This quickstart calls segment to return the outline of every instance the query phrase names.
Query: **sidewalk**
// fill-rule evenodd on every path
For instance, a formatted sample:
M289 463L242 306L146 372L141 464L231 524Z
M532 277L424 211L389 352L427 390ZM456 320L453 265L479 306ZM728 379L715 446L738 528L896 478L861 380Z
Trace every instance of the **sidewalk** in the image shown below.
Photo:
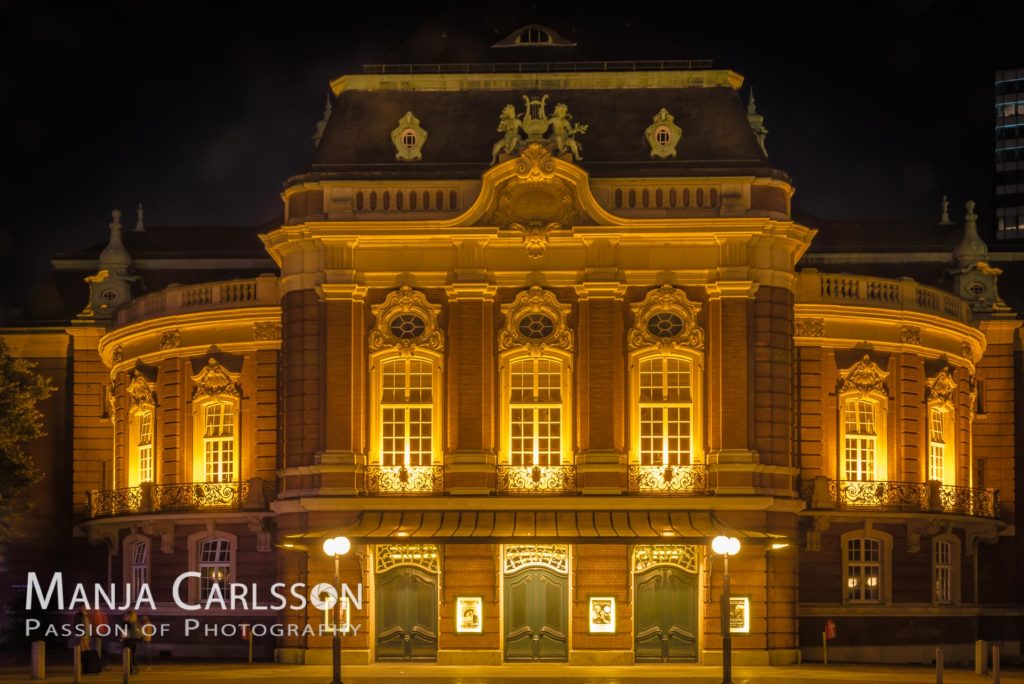
M559 664L530 664L483 667L438 666L430 664L388 664L348 666L343 669L343 681L359 684L414 682L422 684L517 684L525 680L532 682L572 682L576 684L659 683L681 681L703 684L720 684L721 672L718 668L694 665L640 665L625 667L584 667ZM157 665L147 668L130 680L137 684L172 682L194 684L209 684L225 682L254 682L258 684L330 684L331 668L322 666L211 664L182 663ZM735 667L733 675L734 684L758 683L762 684L859 682L911 684L931 684L935 682L934 670L922 667L842 665L824 667L819 664L783 667ZM958 669L945 671L945 684L984 684L991 681L990 677L975 676L972 671ZM30 682L28 668L0 667L0 683ZM107 669L102 675L82 676L86 684L113 684L121 682L120 670ZM46 682L65 684L72 680L69 666L48 668ZM1024 671L1003 671L1002 682L1024 682Z

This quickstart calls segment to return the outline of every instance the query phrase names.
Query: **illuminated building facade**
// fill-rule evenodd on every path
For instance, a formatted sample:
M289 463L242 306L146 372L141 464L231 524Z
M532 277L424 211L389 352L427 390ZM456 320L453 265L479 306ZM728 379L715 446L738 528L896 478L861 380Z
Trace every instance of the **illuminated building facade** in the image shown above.
M188 597L203 602L222 583L329 582L332 566L319 547L324 538L344 533L356 546L342 561L343 581L367 588L353 619L364 628L344 641L347 662L416 661L459 664L548 661L590 664L720 661L720 569L707 544L718 533L740 538L743 550L731 561L735 662L775 665L818 658L824 620L839 623L833 658L866 661L919 661L943 643L950 661L966 655L976 638L1004 639L1004 654L1018 650L1015 588L991 579L1017 563L1014 393L1021 363L1019 322L996 292L996 277L970 212L947 259L949 288L871 273L872 259L835 244L809 253L819 231L792 216L790 179L768 161L763 117L740 99L741 75L700 62L556 64L526 60L535 67L382 65L336 80L311 167L285 184L283 220L256 230L195 231L139 228L125 234L116 215L106 249L55 259L59 283L71 294L89 274L90 305L64 327L13 327L4 334L61 381L61 393L49 409L51 439L33 448L67 454L66 496L40 524L65 525L82 567L117 582L152 582L162 602L180 571L198 571ZM258 646L284 662L329 663L329 637L284 637ZM569 42L545 27L529 26L505 39L510 50ZM241 653L238 640L167 643L168 651L195 654ZM323 618L311 607L280 612L281 621L305 624ZM845 263L840 272L797 266L808 256ZM213 612L226 622L261 617L250 610Z

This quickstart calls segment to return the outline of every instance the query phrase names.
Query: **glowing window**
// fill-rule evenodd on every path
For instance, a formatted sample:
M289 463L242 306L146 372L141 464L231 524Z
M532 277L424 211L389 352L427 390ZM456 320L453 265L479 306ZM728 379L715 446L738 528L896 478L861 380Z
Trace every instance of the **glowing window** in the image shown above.
M562 363L558 360L544 357L519 359L511 362L509 372L510 464L516 466L559 465L561 461L563 404L562 399Z
M380 411L380 452L381 466L415 466L430 465L432 461L433 439L433 374L431 361L419 358L396 358L381 362Z
M232 482L235 478L235 419L233 406L225 402L207 404L204 411L204 432L203 439L207 482Z
M200 600L206 600L209 596L211 590L214 585L219 585L222 591L230 581L231 561L231 546L228 539L217 538L202 541L200 545L198 571L200 575Z
M148 410L137 413L137 432L138 440L136 444L140 482L154 482L153 424L153 412Z
M945 428L944 423L945 413L941 408L933 407L929 409L929 446L928 479L943 481L946 448L945 439Z
M846 480L863 481L873 480L875 476L875 466L877 439L876 418L876 403L861 399L848 399L845 403L845 476Z
M688 360L677 357L657 357L642 360L639 365L639 399L640 465L686 465L692 462L692 430L691 365Z
M939 541L933 543L933 574L935 585L935 601L939 603L952 603L952 580L953 574L952 555L952 546L949 542Z
M880 540L868 538L856 538L847 540L846 551L847 556L846 591L847 600L851 602L879 602L881 595L882 569L882 544Z

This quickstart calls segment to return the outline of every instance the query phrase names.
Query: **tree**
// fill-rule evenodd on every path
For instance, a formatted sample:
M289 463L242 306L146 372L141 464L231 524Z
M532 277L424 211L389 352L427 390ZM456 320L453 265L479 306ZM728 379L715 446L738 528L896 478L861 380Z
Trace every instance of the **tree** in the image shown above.
M42 474L36 469L31 456L23 449L26 442L44 435L42 427L42 414L37 408L37 403L49 397L55 389L49 380L35 371L35 364L13 356L7 343L0 337L0 543L8 541L12 538L15 518L29 506L24 496L28 488L42 480Z

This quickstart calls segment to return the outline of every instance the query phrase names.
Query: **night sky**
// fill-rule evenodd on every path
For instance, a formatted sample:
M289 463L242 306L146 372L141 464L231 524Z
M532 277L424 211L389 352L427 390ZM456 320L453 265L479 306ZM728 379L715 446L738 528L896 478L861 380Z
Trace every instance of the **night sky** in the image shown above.
M120 207L130 228L138 201L145 203L147 226L263 224L279 215L281 181L305 168L312 152L311 134L322 113L329 80L387 55L418 29L431 31L466 12L487 13L471 4L281 3L272 11L251 3L216 8L184 3L124 2L77 10L0 0L0 87L3 93L5 194L0 223L3 299L14 304L28 295L28 281L46 267L48 256L105 240L110 209ZM716 67L737 70L754 86L767 129L770 161L793 176L799 209L832 219L937 216L939 197L948 192L959 220L964 199L977 199L984 223L991 220L993 73L996 68L1024 67L1024 3L961 3L917 1L876 3L715 3L647 2L592 14L586 3L525 3L516 10L583 42L587 35L618 42L615 53L647 57L655 44L666 58L712 58Z

